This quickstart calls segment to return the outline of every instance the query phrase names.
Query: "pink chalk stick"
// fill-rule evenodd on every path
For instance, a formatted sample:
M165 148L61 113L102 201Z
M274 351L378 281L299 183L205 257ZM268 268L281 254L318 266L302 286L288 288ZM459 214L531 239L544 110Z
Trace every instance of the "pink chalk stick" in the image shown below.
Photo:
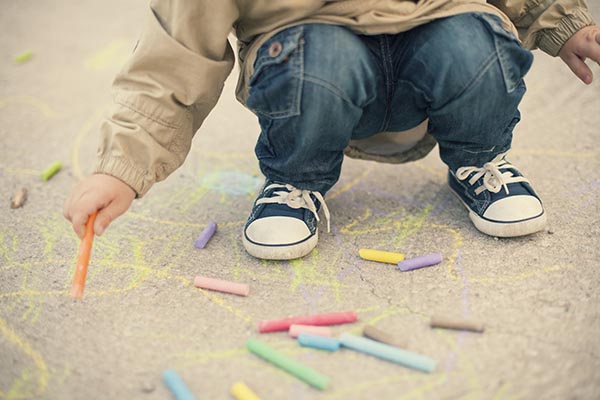
M320 336L330 337L332 336L332 332L330 328L324 326L320 326L302 325L294 324L290 326L288 333L290 337L296 338L301 333L307 333Z
M259 332L263 333L288 330L290 326L295 324L300 325L332 325L355 322L359 319L356 313L352 311L340 312L321 314L294 317L276 320L259 321Z
M194 280L194 286L199 288L217 291L244 296L248 296L250 289L248 284L238 283L232 282L211 278L200 276L196 276Z
M203 249L212 237L216 231L217 230L217 226L216 222L212 221L210 222L209 222L205 228L201 233L196 240L194 244L196 248L198 248Z
M438 264L442 262L442 255L439 253L433 253L428 255L408 259L398 262L398 268L403 272L425 267L432 266Z

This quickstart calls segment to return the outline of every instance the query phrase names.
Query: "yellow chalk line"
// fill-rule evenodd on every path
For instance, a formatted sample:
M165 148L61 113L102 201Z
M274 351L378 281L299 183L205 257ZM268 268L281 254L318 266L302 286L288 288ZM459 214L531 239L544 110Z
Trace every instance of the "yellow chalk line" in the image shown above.
M468 281L471 283L476 283L493 284L503 282L513 282L526 279L540 275L544 275L549 273L564 270L573 269L576 267L572 265L553 265L540 268L536 268L526 272L490 277L483 276L477 277L469 277Z
M0 332L7 341L12 343L23 352L32 359L37 368L38 376L37 383L38 385L35 393L22 395L16 394L11 390L4 397L12 399L23 399L40 396L41 394L45 392L49 378L49 373L45 362L42 356L38 352L33 349L29 343L17 335L18 334L8 326L4 320L0 319Z
M31 169L17 168L10 167L8 166L0 165L0 169L1 169L9 173L14 174L32 175L37 176L41 175L41 171Z
M31 106L39 110L45 117L50 118L54 118L58 116L58 113L51 108L48 104L43 101L31 96L21 95L19 96L12 96L0 98L0 109L1 109L9 105L16 105L23 104Z
M129 43L130 42L123 39L113 41L96 52L95 52L85 60L84 64L85 68L92 70L101 70L107 67L107 66L121 64L126 60L127 56L126 48Z
M358 184L372 172L374 168L374 164L370 163L368 167L360 174L342 187L338 189L334 189L327 197L328 201L340 195L349 191Z
M89 132L94 125L100 118L103 115L107 108L107 106L98 109L89 117L85 121L82 127L77 134L73 147L72 160L72 166L75 176L79 179L83 179L84 177L80 163L79 157L80 153L80 148L84 138L89 134Z
M187 222L181 221L173 221L162 219L157 218L149 217L143 214L132 212L128 212L127 215L129 217L159 224L174 226L183 226L200 228L204 228L208 222L194 223ZM242 226L246 221L237 221L235 222L225 222L219 223L219 227L233 227Z

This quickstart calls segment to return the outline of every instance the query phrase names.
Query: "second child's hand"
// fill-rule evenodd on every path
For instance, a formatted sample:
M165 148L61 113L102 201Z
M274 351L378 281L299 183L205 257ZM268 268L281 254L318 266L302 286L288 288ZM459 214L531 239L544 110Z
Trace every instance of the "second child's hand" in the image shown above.
M591 59L600 65L600 26L592 25L583 28L574 34L563 46L559 53L559 57L564 61L574 74L586 84L591 84L593 80L593 74L589 66L585 64L586 59Z

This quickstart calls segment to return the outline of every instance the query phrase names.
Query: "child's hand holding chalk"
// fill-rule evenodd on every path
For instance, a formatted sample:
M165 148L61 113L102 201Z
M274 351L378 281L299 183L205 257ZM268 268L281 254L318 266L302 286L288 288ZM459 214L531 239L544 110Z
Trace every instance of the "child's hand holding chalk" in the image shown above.
M132 188L124 182L114 177L103 174L95 174L87 177L74 188L64 204L64 215L72 224L74 230L79 237L83 238L85 230L85 225L89 215L98 212L94 225L94 231L96 235L100 236L111 222L128 210L136 194Z

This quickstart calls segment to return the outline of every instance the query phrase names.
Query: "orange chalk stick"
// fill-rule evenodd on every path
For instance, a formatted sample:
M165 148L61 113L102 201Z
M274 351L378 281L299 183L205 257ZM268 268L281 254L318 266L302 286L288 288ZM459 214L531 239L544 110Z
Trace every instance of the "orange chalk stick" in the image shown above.
M212 290L244 296L248 296L250 289L248 284L238 283L232 282L211 278L200 276L196 276L194 280L194 286L204 289Z
M91 254L94 232L93 226L98 212L95 212L91 215L90 215L86 224L84 237L81 242L79 249L76 267L71 292L71 297L78 300L83 298L83 293L89 261Z

